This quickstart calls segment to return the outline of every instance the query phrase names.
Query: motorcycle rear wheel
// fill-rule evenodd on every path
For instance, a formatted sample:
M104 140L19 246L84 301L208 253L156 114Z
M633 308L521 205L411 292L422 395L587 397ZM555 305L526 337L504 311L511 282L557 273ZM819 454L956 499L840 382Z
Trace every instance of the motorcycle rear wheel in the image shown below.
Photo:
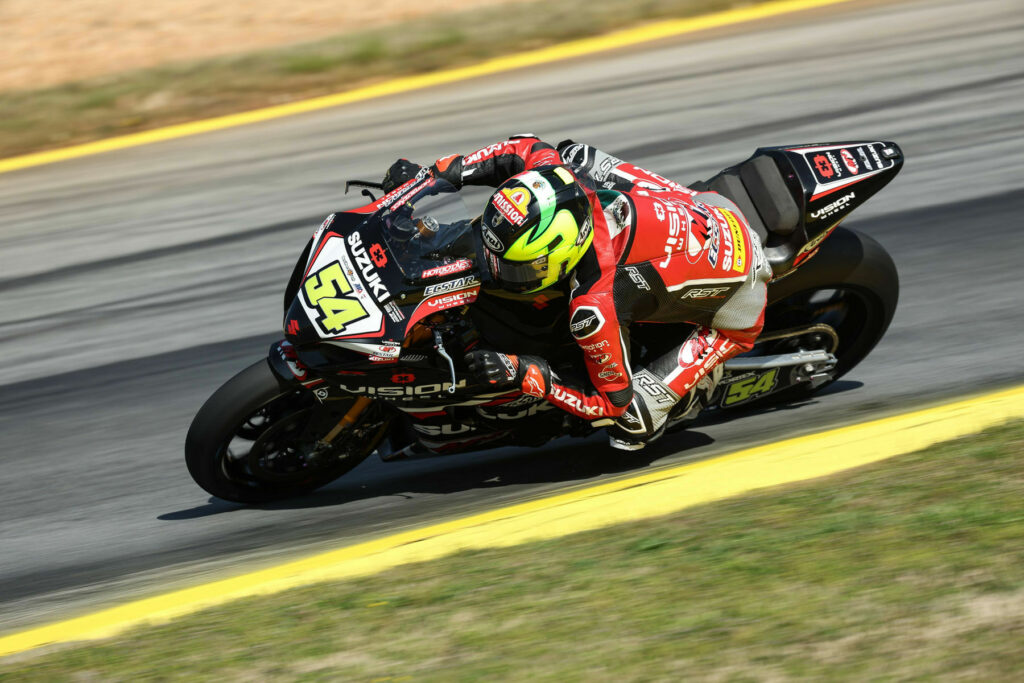
M876 240L860 232L840 227L821 245L820 252L790 276L769 284L763 336L781 330L823 324L831 326L839 336L838 346L833 352L838 361L831 381L811 389L809 385L802 385L750 404L760 406L780 403L808 396L849 372L865 358L883 337L891 322L898 304L899 286L898 273L891 257ZM797 338L767 342L758 352L765 355L820 348L812 334L807 339ZM820 347L829 350L827 341L823 339Z
M195 482L213 496L239 503L263 503L308 493L336 479L354 468L372 453L386 425L366 425L376 438L349 438L343 433L333 443L330 451L317 455L312 452L316 441L329 431L351 405L351 401L331 401L329 406L321 405L308 391L300 390L280 380L264 358L240 372L214 392L195 416L186 437L185 454L187 467Z

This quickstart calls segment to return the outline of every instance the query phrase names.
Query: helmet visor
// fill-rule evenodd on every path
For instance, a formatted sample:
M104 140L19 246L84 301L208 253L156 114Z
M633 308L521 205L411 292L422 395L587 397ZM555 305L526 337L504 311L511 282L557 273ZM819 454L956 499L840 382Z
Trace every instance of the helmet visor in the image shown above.
M548 256L544 255L529 262L513 262L502 259L485 247L488 266L493 279L504 288L512 291L527 292L541 287L548 272Z

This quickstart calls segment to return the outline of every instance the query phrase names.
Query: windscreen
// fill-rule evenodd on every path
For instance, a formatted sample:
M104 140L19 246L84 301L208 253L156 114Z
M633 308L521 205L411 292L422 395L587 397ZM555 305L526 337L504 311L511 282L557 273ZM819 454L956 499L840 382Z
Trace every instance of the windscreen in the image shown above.
M454 186L442 179L430 179L410 195L382 211L378 216L386 226L385 235L392 253L396 256L406 278L418 278L423 272L462 258L476 261L471 235L470 214Z

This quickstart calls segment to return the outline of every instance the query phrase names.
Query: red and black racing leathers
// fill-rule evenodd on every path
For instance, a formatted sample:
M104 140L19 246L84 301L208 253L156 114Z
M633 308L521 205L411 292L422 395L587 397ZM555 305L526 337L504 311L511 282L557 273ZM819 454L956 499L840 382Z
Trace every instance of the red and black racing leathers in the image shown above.
M563 164L570 168L588 192L594 212L594 244L576 268L569 306L571 332L583 352L591 386L582 386L545 374L547 385L540 388L550 403L588 420L619 418L618 425L641 440L652 434L663 424L668 411L722 361L751 348L762 327L769 270L758 238L734 203L714 193L696 193L663 177L582 144L564 143L558 149L531 135L519 135L463 156L444 156L430 170L456 185L486 185L495 187L515 175L540 166ZM634 373L629 360L628 327L635 322L688 322L697 326L696 331L659 359Z

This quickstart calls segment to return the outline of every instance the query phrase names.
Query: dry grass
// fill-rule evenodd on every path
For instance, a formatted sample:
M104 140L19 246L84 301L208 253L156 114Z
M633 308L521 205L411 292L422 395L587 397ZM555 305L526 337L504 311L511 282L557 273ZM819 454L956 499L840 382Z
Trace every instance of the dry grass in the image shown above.
M261 0L152 0L129 2L122 0L0 0L0 24L4 29L4 39L0 44L0 90L34 89L165 64L276 47L330 37L440 13L447 13L511 2L507 0L381 0L371 3L360 0Z
M749 3L738 0L560 0L556 2L516 3L513 21L508 7L500 5L431 16L382 28L347 33L309 43L190 61L176 61L145 69L117 73L41 89L0 92L0 158L104 138L207 117L247 110L345 90L393 76L423 73L576 38L616 30L648 20L705 13Z

